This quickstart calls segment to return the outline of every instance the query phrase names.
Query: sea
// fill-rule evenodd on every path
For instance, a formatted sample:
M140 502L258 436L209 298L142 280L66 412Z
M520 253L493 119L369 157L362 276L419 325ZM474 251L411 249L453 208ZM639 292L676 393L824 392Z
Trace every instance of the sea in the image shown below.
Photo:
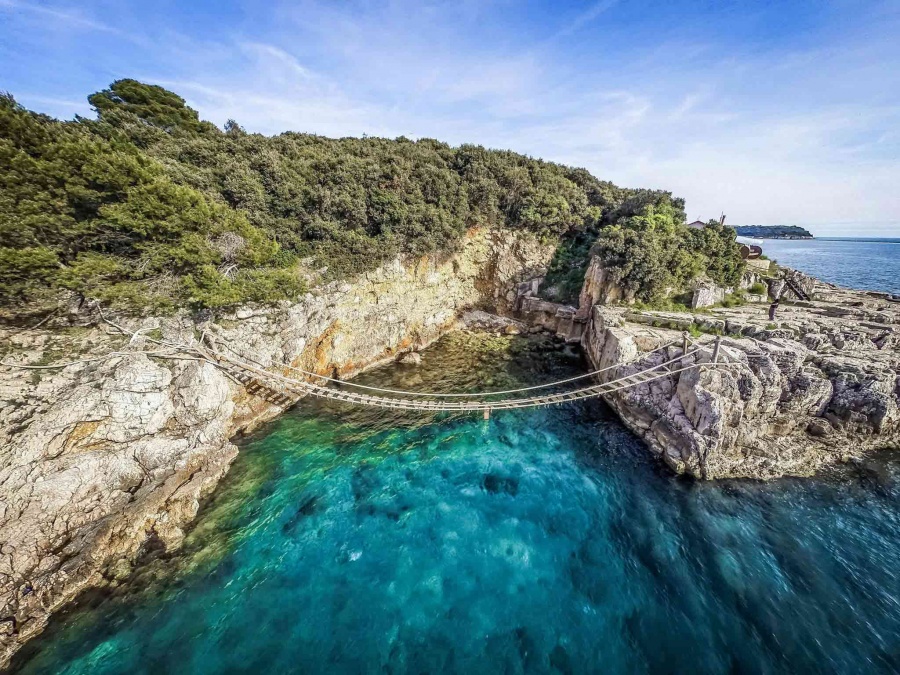
M779 240L775 239L753 240L762 247L765 255L781 264L801 271L828 282L851 288L887 292L900 295L900 238L817 238L810 240Z
M810 479L698 482L678 478L659 464L601 401L582 401L546 409L497 411L486 421L480 415L389 411L308 399L244 440L234 465L202 509L180 552L164 556L151 548L132 580L117 589L83 596L16 656L13 672L70 674L375 673L792 673L900 673L900 452L889 451ZM457 332L424 351L421 365L392 364L364 374L359 381L381 387L457 391L494 390L547 382L585 372L579 353L542 338L489 336Z

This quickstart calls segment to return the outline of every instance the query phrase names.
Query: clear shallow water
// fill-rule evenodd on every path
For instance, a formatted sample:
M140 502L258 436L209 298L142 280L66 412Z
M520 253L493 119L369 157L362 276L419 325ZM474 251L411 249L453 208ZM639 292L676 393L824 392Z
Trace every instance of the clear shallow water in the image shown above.
M783 265L800 270L823 280L850 288L890 292L900 295L900 239L880 239L876 240L825 238L819 238L812 240L762 240L761 245L765 254Z
M655 463L600 403L585 403L546 410L496 413L488 423L474 416L433 418L304 401L303 408L285 415L246 441L233 468L203 511L180 556L150 562L124 592L87 599L52 625L15 663L25 673L219 673L223 672L386 673L895 672L900 668L900 460L894 455L851 474L812 481L698 484L674 478ZM360 379L389 386L420 386L437 377L431 388L504 388L513 382L532 383L575 373L579 363L559 351L539 352L526 339L485 339L456 334L427 352L421 367L390 366Z

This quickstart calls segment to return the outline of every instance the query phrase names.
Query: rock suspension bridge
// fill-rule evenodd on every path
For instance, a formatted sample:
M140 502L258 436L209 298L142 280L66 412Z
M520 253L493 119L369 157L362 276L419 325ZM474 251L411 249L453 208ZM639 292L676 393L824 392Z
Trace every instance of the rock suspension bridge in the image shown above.
M407 391L375 387L337 379L284 364L277 366L282 372L277 372L239 353L227 345L218 345L205 335L197 343L187 344L151 338L141 332L130 331L104 318L104 322L131 336L132 343L139 337L154 345L155 349L111 352L103 356L66 363L47 365L31 365L0 362L5 367L27 369L57 369L136 354L143 354L164 358L186 358L210 363L244 386L252 393L278 404L287 405L307 395L353 404L393 409L462 412L483 411L487 419L490 411L539 407L599 397L639 386L697 368L712 368L733 365L719 358L719 337L712 346L695 343L685 334L682 339L665 344L652 351L638 354L645 361L656 353L664 360L624 375L617 374L635 367L631 362L619 363L577 376L544 384L507 390L470 393L458 393ZM602 382L552 393L545 392L589 378ZM704 352L710 357L707 361L699 356Z
M508 390L471 393L445 393L406 391L374 387L336 379L288 366L280 367L304 379L273 372L261 364L250 362L241 356L226 354L220 349L194 348L201 357L217 366L252 391L266 390L276 397L276 402L285 404L307 395L348 403L392 409L465 412L470 411L483 411L486 418L492 410L518 409L552 405L597 397L638 386L696 368L729 365L718 360L718 338L712 347L710 362L699 363L695 357L703 351L711 351L685 337L675 356L668 358L668 349L676 345L677 341L640 355L643 359L655 353L663 354L665 360L624 376L616 377L616 369L622 369L630 364L617 364L578 376L545 384ZM531 393L556 388L589 378L607 379L600 383L556 393ZM329 384L339 384L342 388L337 388Z

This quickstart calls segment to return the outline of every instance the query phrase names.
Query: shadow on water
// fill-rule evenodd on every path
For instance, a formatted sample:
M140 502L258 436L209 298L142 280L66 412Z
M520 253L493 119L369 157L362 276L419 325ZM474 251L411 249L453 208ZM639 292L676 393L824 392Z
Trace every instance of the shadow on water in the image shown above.
M24 673L263 672L699 672L896 672L900 665L900 550L898 512L900 458L894 452L813 480L701 483L675 478L650 457L601 402L584 402L548 409L495 412L490 422L472 415L425 415L351 407L333 402L304 400L292 411L242 441L242 452L215 494L204 506L180 553L151 561L126 588L83 598L19 655L14 665ZM421 366L391 365L363 375L360 383L438 391L502 389L572 376L584 368L577 355L550 341L456 333L426 351Z

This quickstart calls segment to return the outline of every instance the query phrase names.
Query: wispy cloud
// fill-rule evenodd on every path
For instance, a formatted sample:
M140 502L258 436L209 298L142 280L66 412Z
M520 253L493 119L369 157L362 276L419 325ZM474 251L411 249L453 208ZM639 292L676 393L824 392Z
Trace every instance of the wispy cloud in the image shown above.
M0 0L0 9L34 15L57 22L74 28L105 32L121 35L124 34L114 27L92 18L86 16L75 10L62 9L14 0Z
M191 33L193 16L171 16L167 24L135 2L117 23L89 0L78 6L27 5L17 0L0 0L0 10L41 18L78 32L105 31L109 36L90 66L155 81L180 93L206 117L220 124L232 117L250 129L270 133L293 130L333 135L404 135L511 148L531 155L583 166L622 185L663 187L686 197L691 216L727 213L733 222L900 220L900 136L900 48L895 39L900 23L896 2L861 2L853 7L829 0L798 12L797 8L731 5L720 10L675 1L639 15L630 3L611 1L544 6L536 18L508 0L485 2L351 0L341 4L315 0L278 0L242 23L226 3L220 11L233 16ZM31 61L21 61L34 71L26 74L28 105L58 111L71 102L68 90L35 91L32 81L46 81ZM76 38L43 67L49 68L90 43ZM133 42L132 32L148 41L136 52L116 51L117 40Z
M300 64L296 58L287 52L275 46L268 44L253 42L244 42L239 44L240 49L250 56L255 57L257 61L265 67L274 62L283 70L290 74L304 79L308 79L312 77L312 73L306 68Z
M586 27L600 16L618 4L619 0L601 0L593 4L570 21L555 33L552 39L558 39L569 36Z

